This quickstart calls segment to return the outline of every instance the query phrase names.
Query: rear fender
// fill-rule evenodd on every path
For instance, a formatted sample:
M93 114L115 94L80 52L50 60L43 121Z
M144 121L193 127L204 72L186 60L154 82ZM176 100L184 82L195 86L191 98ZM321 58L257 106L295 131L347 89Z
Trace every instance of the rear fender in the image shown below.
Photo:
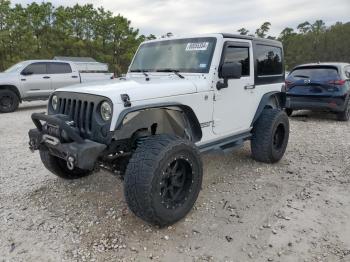
M274 91L272 92L266 93L262 98L259 104L258 108L251 124L252 127L254 124L260 116L264 109L267 108L278 108L282 109L285 108L286 100L286 95L284 92Z

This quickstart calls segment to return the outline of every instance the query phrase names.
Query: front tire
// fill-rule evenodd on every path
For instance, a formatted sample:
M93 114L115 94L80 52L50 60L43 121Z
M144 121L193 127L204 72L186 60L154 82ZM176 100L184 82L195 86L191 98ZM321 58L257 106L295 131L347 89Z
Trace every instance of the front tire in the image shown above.
M4 90L0 90L0 113L8 113L13 112L18 108L19 104L19 98L16 93L11 90L5 89Z
M285 152L288 143L289 137L289 121L287 116L285 112L281 110L275 109L264 109L257 121L254 125L252 133L251 145L252 157L259 162L272 163L278 162L283 156Z
M197 198L201 188L203 171L201 159L198 151L194 144L189 141L170 135L155 135L144 139L136 149L130 160L125 174L124 183L124 190L126 202L133 213L145 221L152 224L162 226L171 225L183 218L192 208Z
M93 172L92 171L80 169L81 168L74 167L71 171L67 166L67 165L66 161L60 158L54 156L50 154L48 150L40 150L40 157L45 167L51 172L57 176L69 180L81 178L89 175Z

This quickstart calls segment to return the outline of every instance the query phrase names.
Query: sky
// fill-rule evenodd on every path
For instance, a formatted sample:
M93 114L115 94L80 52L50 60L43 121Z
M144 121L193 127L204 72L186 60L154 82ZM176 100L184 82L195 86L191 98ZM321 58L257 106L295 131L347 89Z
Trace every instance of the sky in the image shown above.
M120 14L129 19L133 27L139 29L141 34L152 34L159 36L171 31L175 35L179 35L197 33L209 33L222 32L235 33L238 29L243 27L249 29L251 34L265 21L271 22L272 26L269 34L273 36L278 36L281 31L286 27L296 28L297 25L305 21L313 22L318 19L322 19L328 26L338 21L343 22L350 22L350 0L245 0L241 1L233 0L96 0L92 1L84 0L51 0L50 2L57 6L61 5L70 6L77 3L82 4L90 3L97 7L103 6L107 10L112 11L115 15ZM23 5L33 2L32 0L12 0L11 3L19 3ZM34 1L39 3L44 1Z

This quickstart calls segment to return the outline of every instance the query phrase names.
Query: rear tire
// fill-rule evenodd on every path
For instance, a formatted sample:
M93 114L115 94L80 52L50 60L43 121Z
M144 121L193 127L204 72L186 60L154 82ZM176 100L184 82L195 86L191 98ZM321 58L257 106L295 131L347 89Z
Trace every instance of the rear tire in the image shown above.
M292 115L293 111L293 109L286 108L285 111L288 117Z
M285 112L281 110L275 109L264 109L262 113L254 125L252 133L251 145L252 157L259 162L272 163L278 162L283 156L285 152L288 143L289 137L289 120Z
M72 170L68 169L66 161L60 158L54 156L49 153L49 151L45 150L40 150L40 157L45 167L51 172L57 176L69 180L81 178L89 175L93 172L89 170L84 170L76 167Z
M194 144L189 141L170 135L155 135L144 139L139 145L130 159L125 175L124 182L124 190L126 202L133 213L145 221L152 224L162 226L171 225L183 218L192 208L197 198L201 188L203 171L201 159L198 151Z
M350 117L350 99L347 103L346 107L344 111L337 114L337 117L339 121L349 121Z
M0 113L9 113L14 111L18 108L19 104L19 98L16 93L11 90L5 89L1 90L0 91Z

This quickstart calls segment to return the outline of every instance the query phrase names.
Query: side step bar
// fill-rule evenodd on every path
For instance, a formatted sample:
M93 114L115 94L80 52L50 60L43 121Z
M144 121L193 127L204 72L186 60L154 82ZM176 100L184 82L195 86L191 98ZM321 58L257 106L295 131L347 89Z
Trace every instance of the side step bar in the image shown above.
M242 147L245 141L250 139L251 137L251 132L246 132L248 133L244 133L232 136L222 139L205 144L198 147L201 153L222 153L224 154L232 151L238 148Z

